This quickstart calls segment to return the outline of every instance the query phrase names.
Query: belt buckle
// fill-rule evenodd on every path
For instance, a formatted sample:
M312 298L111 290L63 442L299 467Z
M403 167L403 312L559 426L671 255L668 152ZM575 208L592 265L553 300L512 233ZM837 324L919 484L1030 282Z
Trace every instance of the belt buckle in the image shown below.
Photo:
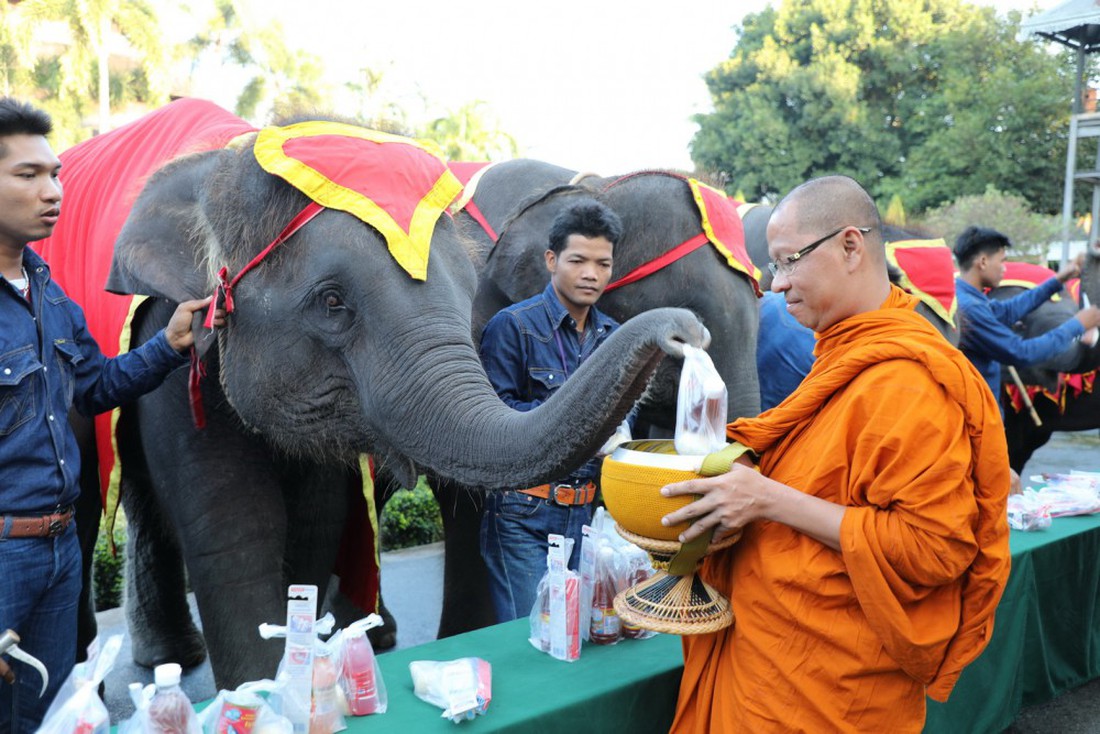
M50 523L47 530L47 537L53 538L58 536L61 534L65 527L60 519L55 518Z
M560 506L567 507L572 506L571 502L565 502L559 499L558 495L558 491L563 488L571 490L574 489L572 485L567 483L555 483L550 485L550 499L556 504Z

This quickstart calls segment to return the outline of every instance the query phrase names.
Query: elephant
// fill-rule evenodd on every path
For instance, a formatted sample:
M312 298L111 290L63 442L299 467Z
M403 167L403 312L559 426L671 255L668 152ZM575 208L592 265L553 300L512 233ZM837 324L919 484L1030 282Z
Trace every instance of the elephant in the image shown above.
M493 200L481 206L512 213L498 230L499 238L481 271L473 312L473 336L477 340L486 321L501 308L541 292L549 280L543 259L549 227L556 214L574 202L597 197L620 215L625 229L616 248L612 281L680 243L701 233L700 216L685 178L665 172L653 171L613 179L588 176L574 184L547 185L552 176L543 177L531 190L519 176L493 192L477 187L484 201L498 195L508 201ZM597 307L622 322L653 308L671 306L690 309L706 324L712 339L709 351L729 390L729 418L759 413L759 395L755 372L756 294L749 278L726 265L711 246L703 247L636 283L605 293ZM476 591L460 618L444 609L439 632L441 637L494 624L478 543L481 509L479 493L452 482L433 482L446 527L445 584L460 583ZM639 408L639 421L667 431L673 429L680 363L667 360L654 377ZM563 171L551 165L528 160L520 171ZM500 178L511 172L502 163L495 167Z
M1100 428L1100 390L1082 389L1096 377L1085 375L1100 368L1100 344L1089 347L1079 341L1059 355L1043 363L1017 369L1021 380L1026 386L1037 386L1042 389L1032 400L1042 425L1036 425L1029 412L1013 404L1009 389L1016 390L1006 369L1002 375L1006 389L1002 390L1001 398L1011 467L1020 474L1032 454L1047 443L1054 431L1076 431ZM1048 301L1033 311L1014 327L1025 338L1032 338L1061 324L1074 316L1079 305L1064 291L1060 299ZM1088 259L1081 281L1082 290L1092 298L1100 295L1100 257L1093 251ZM1024 287L1016 285L1001 285L990 292L990 297L1005 299L1021 293Z
M451 163L450 167L467 188L454 215L455 222L473 244L475 264L480 271L493 248L504 225L518 204L527 196L572 182L578 172L538 160L521 158L489 164Z
M313 583L325 594L352 494L347 487L362 454L370 453L405 487L423 472L484 488L537 484L566 473L593 454L641 396L665 355L681 356L683 344L705 345L710 337L700 320L687 309L648 310L625 324L553 399L531 413L514 412L499 401L485 376L470 334L476 270L455 222L443 215L433 224L425 281L414 280L386 251L387 243L378 229L343 211L325 207L236 286L227 325L210 342L200 394L207 425L199 431L192 423L188 375L178 371L157 390L124 409L117 425L124 480L123 500L131 531L127 569L127 613L137 662L194 662L206 647L219 689L274 674L281 646L257 640L256 625L283 618L287 583ZM154 173L139 193L116 243L108 289L153 297L134 319L134 343L141 343L163 326L175 303L212 293L217 283L213 267L225 263L233 273L252 260L311 200L258 163L252 137L241 144L179 158ZM198 601L203 635L191 623L184 599L185 573Z

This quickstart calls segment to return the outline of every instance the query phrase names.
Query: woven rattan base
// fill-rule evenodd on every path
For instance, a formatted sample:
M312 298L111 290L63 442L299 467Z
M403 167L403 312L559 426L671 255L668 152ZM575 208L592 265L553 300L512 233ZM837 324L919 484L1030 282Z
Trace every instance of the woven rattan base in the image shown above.
M653 577L618 594L614 600L614 606L621 619L626 623L649 630L679 635L706 634L730 626L733 622L733 616L728 600L694 574L683 576L671 576L663 571L658 571Z

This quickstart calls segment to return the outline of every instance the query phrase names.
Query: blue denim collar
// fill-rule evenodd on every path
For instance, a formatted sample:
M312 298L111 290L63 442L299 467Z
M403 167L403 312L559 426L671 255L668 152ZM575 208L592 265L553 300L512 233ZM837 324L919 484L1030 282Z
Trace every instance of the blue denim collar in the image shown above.
M561 329L566 320L571 318L568 311L559 299L552 283L548 283L542 294L543 303L547 311L552 329ZM614 327L617 323L592 305L589 310L586 327L586 331L602 327L606 330Z

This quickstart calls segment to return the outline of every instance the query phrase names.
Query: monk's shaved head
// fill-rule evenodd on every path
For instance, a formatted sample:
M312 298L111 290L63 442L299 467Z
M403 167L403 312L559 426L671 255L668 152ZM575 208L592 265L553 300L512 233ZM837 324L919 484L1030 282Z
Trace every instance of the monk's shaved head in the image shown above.
M890 293L880 217L872 199L856 181L844 176L829 176L811 180L793 189L774 209L768 223L767 234L774 277L771 289L784 294L788 312L801 324L819 333L844 319L880 308Z
M799 230L809 233L826 232L846 226L866 227L872 230L864 236L869 254L877 261L885 264L885 250L881 236L882 226L880 217L874 201L858 182L848 176L832 175L809 180L791 190L776 206L773 216L785 208L790 210L784 213L791 216Z

